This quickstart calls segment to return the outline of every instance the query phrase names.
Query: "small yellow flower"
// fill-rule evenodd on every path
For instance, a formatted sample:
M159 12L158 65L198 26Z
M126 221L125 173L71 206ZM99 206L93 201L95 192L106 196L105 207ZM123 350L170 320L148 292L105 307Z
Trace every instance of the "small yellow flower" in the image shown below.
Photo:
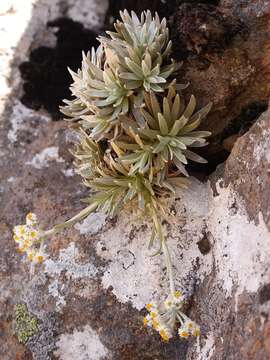
M29 232L29 236L33 239L36 239L38 235L38 232L36 230L32 230Z
M182 293L181 292L177 290L177 291L174 292L174 297L178 299L182 296Z
M185 330L183 329L179 329L178 332L179 336L183 338L188 338L189 337L189 333Z
M158 331L160 326L157 320L155 319L152 320L152 325L155 330Z
M21 239L18 235L14 234L13 238L15 242L18 242L16 243L20 242L20 238Z
M29 248L31 245L31 241L28 240L30 239L27 239L23 241L21 247L25 249Z
M166 342L169 341L169 337L167 333L164 329L163 329L159 331L159 335L161 336L162 340Z
M24 236L26 232L26 226L24 225L19 225L18 227L18 231L19 235Z
M36 223L37 219L36 215L35 214L30 212L30 213L27 214L26 218L26 222L28 225L32 225L32 224Z
M43 255L39 254L38 253L35 257L35 261L38 263L42 263L44 259Z
M157 313L153 311L150 312L150 316L153 320L157 315Z
M148 324L148 320L146 316L145 318L144 316L143 321L144 326L147 326Z
M35 257L35 255L34 251L30 250L27 254L27 256L28 260L33 261L34 257Z
M153 308L153 304L149 303L148 302L145 306L148 311L149 311Z
M192 329L194 327L194 323L192 321L188 321L186 324L186 326L188 329Z

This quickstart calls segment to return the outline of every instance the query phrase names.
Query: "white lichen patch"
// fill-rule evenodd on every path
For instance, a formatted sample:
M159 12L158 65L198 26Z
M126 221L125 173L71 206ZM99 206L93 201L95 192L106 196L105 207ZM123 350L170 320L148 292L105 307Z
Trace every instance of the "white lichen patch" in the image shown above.
M96 213L91 214L84 219L81 223L76 223L75 227L82 235L91 234L96 234L97 232L101 230L105 223L107 216L107 215L98 212Z
M73 19L82 23L85 27L98 30L102 29L104 22L108 6L108 0L69 0L68 3L69 3L68 16Z
M82 331L74 330L72 334L62 334L56 345L58 349L54 353L54 355L59 357L60 360L69 360L73 359L80 360L93 360L110 359L109 355L108 350L102 343L99 338L97 333L87 324Z
M59 284L59 282L57 278L50 283L48 287L48 291L49 295L53 296L55 299L56 310L58 311L61 310L62 307L66 305L65 297L62 295L61 295L60 291L63 290L65 285L63 284Z
M18 138L18 134L23 131L25 130L30 131L34 136L37 135L37 129L32 129L29 125L30 121L40 122L49 121L48 117L40 114L24 106L20 101L16 101L14 105L13 106L13 110L10 116L10 129L7 134L8 140L12 143L16 142Z
M7 182L12 183L14 183L16 180L16 178L12 176L8 178L7 181Z
M40 169L48 167L50 162L53 161L58 163L62 163L65 161L59 155L59 148L55 146L54 146L43 149L40 153L39 153L34 156L31 161L26 162L26 165L30 165L36 169Z
M190 188L179 195L179 199L173 202L176 214L168 214L167 219L169 224L167 238L174 266L177 287L190 294L193 290L194 283L201 283L214 267L216 271L216 278L228 296L235 294L236 298L245 291L256 292L260 286L267 282L270 276L268 261L270 254L270 235L260 215L260 225L250 222L239 198L230 188L218 188L219 195L214 197L210 185L193 180ZM100 256L109 262L102 278L102 283L105 288L112 286L113 292L121 302L131 301L132 305L139 310L152 298L161 298L168 290L161 287L165 276L161 269L163 265L163 258L159 256L151 257L146 245L150 234L149 223L146 230L141 228L142 218L135 222L133 216L126 213L122 213L116 226L103 233L100 240L97 244L97 251ZM211 248L209 254L203 255L198 248L198 242L204 235L206 231Z
M116 227L113 228L102 234L101 239L97 245L97 253L106 260L110 261L104 274L102 279L102 283L105 288L113 286L113 292L121 302L131 301L134 307L140 310L154 297L158 299L166 294L167 289L161 286L164 284L164 274L161 269L164 265L162 256L157 256L151 257L155 250L149 251L147 247L150 234L150 226L145 231L140 227L142 220L134 221L134 216L126 213L122 213ZM193 286L194 277L203 278L210 270L210 257L203 257L198 248L197 243L200 239L205 225L204 223L207 212L207 186L193 179L192 184L193 190L188 190L179 195L181 199L174 203L176 210L176 215L168 214L167 220L171 228L168 232L168 242L175 267L176 282L181 290L184 284L186 286L184 290L189 291ZM201 259L201 268L200 272L195 274L193 271L197 258ZM198 194L195 202L194 193Z
M160 258L156 257L150 258L150 253L147 249L147 240L148 232L137 231L134 238L130 241L129 236L134 226L139 227L141 221L133 222L131 216L125 214L117 224L117 226L102 234L101 239L97 245L97 252L101 257L109 262L106 270L102 278L102 283L105 288L112 286L113 292L121 302L126 302L131 301L134 307L141 309L144 307L145 303L149 301L153 293L158 289L160 290L161 275L160 272Z
M98 334L87 324L82 331L74 330L72 334L62 334L56 344L57 350L53 353L61 360L72 360L70 359L79 360L95 360L110 359L109 355L108 350L102 343L99 338Z
M256 137L250 140L253 140L254 144L253 156L255 160L253 164L253 167L258 166L261 162L264 157L270 164L270 131L268 122L264 121L259 122L261 128L263 128L261 137L256 138Z
M223 285L223 288L230 297L235 286L236 296L246 291L251 292L256 292L260 286L269 280L270 274L269 262L270 252L270 235L261 215L259 213L259 224L255 226L255 223L248 220L248 216L240 199L231 191L229 187L224 189L218 187L219 196L212 198L208 222L209 228L215 240L214 252L215 264L217 270L217 277ZM237 211L233 211L232 205L237 206Z
M78 251L76 248L74 243L72 243L66 248L61 250L59 256L58 260L49 259L45 260L45 273L54 276L59 276L63 272L65 272L66 277L72 279L78 279L86 277L87 278L93 278L97 273L97 268L92 263L88 261L87 263L83 264L79 263L78 259L79 255Z
M202 340L198 339L196 344L195 344L197 355L197 360L211 360L214 353L215 347L214 342L215 344L215 338L213 333L208 333L207 336L207 338L203 339Z
M75 172L73 168L70 168L66 169L61 169L61 172L67 177L73 177L75 174Z

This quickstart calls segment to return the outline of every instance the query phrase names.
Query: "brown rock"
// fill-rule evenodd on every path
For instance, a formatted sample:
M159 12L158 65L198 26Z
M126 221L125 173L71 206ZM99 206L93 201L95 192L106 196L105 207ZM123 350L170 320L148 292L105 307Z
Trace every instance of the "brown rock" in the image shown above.
M189 92L194 92L200 104L213 100L214 108L205 127L210 126L215 136L209 152L221 161L223 139L239 137L234 145L229 159L211 177L212 192L206 183L191 182L194 186L184 195L180 195L173 204L165 226L168 231L168 241L172 250L178 284L185 287L189 300L186 305L189 315L201 325L202 335L198 342L173 340L164 345L152 330L143 327L141 322L144 312L138 305L139 294L152 294L152 280L159 284L153 292L164 293L165 274L156 257L151 264L148 255L141 251L149 234L149 224L138 226L130 224L127 213L116 218L90 224L85 234L76 229L70 229L49 240L46 248L50 258L31 276L29 266L15 250L16 246L12 239L12 226L24 221L25 214L31 210L37 213L43 226L48 227L73 215L82 207L80 200L88 192L70 170L73 160L69 153L72 137L64 121L54 122L43 112L30 111L20 103L18 90L15 84L5 99L5 111L0 130L0 243L0 360L88 359L143 360L211 360L266 360L270 358L269 327L269 275L270 241L263 220L269 228L270 217L269 204L270 112L264 112L252 127L253 122L265 108L269 95L269 1L219 1L219 6L199 5L194 1L190 4L179 1L180 9L171 1L174 41L183 47L185 60L182 74L192 82ZM20 344L13 333L14 305L23 301L38 320L39 332L24 345ZM31 23L21 46L28 56L30 48L29 37L34 36ZM14 63L11 78L16 78L18 64ZM134 261L125 265L127 252ZM138 277L139 272L146 274L147 284L142 276ZM44 9L52 5L47 0ZM136 255L128 252L132 246ZM107 286L110 281L116 286Z
M270 229L270 215L269 211L270 197L270 155L269 151L270 147L270 110L266 110L257 121L253 127L244 135L237 140L233 148L231 155L226 162L224 170L224 178L226 184L232 183L235 189L245 201L247 210L252 219L258 220L259 212L263 215L264 221Z
M174 42L174 57L184 60L183 70L180 75L179 81L185 79L191 83L187 93L193 93L199 100L200 104L205 104L212 100L214 106L211 113L202 126L213 131L212 144L220 143L224 138L223 133L227 136L227 129L232 126L241 113L242 109L250 106L255 103L267 104L270 93L270 63L269 59L270 37L270 5L268 1L220 1L218 6L204 4L188 3L182 4L177 12L171 17L171 30ZM260 111L252 117L254 121L258 116ZM235 129L234 133L238 133L239 129ZM214 146L210 152L216 151ZM245 117L241 120L245 123Z

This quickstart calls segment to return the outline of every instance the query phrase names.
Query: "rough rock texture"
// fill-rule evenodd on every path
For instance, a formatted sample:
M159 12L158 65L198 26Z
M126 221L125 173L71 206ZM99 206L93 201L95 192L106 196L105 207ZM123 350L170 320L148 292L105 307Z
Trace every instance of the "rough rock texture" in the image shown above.
M213 111L203 125L213 132L213 136L211 144L207 150L208 155L216 165L215 157L226 157L222 144L223 140L227 137L248 129L251 120L255 120L266 108L270 93L270 70L269 55L270 39L269 35L270 29L270 4L268 0L247 1L243 0L220 0L218 4L194 2L182 2L170 21L173 36L174 52L175 57L184 61L183 70L179 78L184 78L191 84L186 94L194 93L199 100L200 104L205 104L210 101L214 103ZM247 116L251 109L253 116Z
M13 226L24 221L25 214L31 210L37 213L43 226L48 227L73 215L82 207L80 200L87 193L72 169L72 157L69 150L76 137L64 121L54 122L46 111L29 109L21 103L23 83L18 66L27 60L31 51L41 46L56 46L56 37L46 23L62 16L69 16L96 31L105 18L107 1L70 1L45 0L24 2L11 0L0 6L1 35L0 64L1 68L0 177L0 360L56 359L65 360L188 359L265 360L270 358L270 265L270 213L269 209L270 139L270 111L266 110L269 97L269 31L270 10L268 1L223 1L200 5L195 2L191 5L180 1L164 5L157 3L161 10L173 14L172 23L180 27L181 34L174 31L175 54L185 58L182 74L192 82L192 89L203 104L210 99L214 100L213 114L208 126L215 126L217 136L215 144L220 164L223 156L220 149L225 130L226 137L236 135L227 148L233 148L229 158L204 183L192 177L190 189L177 195L176 199L168 201L168 216L164 224L172 254L178 286L187 294L187 312L202 326L202 337L196 341L173 340L164 345L151 330L143 328L141 322L144 304L153 298L164 297L166 290L162 257L148 257L145 241L150 231L149 225L131 214L122 213L115 219L106 218L103 214L93 214L75 227L52 238L46 246L51 256L37 272L30 272L29 266L16 251L12 236ZM38 334L30 338L25 345L19 343L14 333L14 309L17 304L25 304L30 314L38 320ZM184 53L177 50L177 35ZM228 128L228 124L234 122L238 125Z

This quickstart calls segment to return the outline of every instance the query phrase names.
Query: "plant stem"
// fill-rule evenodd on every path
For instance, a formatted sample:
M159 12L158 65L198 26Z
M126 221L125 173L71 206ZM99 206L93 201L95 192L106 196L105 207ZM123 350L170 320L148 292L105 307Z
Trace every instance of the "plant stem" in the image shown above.
M45 231L42 237L43 239L55 234L67 227L68 227L76 223L81 220L87 216L91 213L95 211L99 203L95 202L85 208L76 215L63 223L56 225L52 228L49 230Z
M169 279L169 283L170 289L171 294L174 295L175 291L174 279L173 275L173 271L170 253L166 242L160 221L158 219L157 214L155 210L153 210L152 214L152 218L158 235L159 235L161 243L161 247L163 251L167 270L167 275Z
M167 269L167 273L169 280L170 287L170 291L172 295L175 293L175 287L174 283L173 270L172 265L171 258L167 244L165 239L163 235L162 243L162 247L165 259Z

